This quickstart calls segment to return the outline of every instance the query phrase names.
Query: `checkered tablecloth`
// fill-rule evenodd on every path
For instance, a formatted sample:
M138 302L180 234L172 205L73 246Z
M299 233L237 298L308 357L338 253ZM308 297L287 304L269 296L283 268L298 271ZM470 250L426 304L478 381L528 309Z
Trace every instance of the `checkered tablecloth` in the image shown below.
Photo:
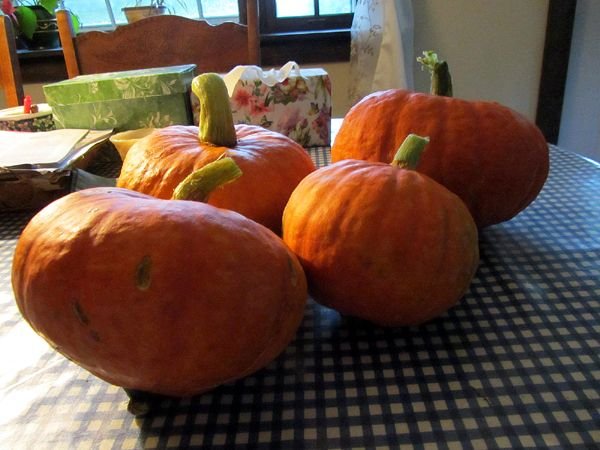
M194 398L155 401L153 413L138 418L127 411L128 398L122 389L105 383L52 351L22 320L12 299L9 276L12 253L17 238L30 213L2 214L0 224L0 449L139 449L168 448L245 449L476 449L515 448L592 449L600 446L600 167L562 150L551 147L551 174L538 200L513 220L485 229L480 236L481 264L469 291L460 304L436 320L419 327L384 329L344 318L310 300L298 336L276 361L254 375ZM312 149L311 154L318 164L328 163L328 149Z

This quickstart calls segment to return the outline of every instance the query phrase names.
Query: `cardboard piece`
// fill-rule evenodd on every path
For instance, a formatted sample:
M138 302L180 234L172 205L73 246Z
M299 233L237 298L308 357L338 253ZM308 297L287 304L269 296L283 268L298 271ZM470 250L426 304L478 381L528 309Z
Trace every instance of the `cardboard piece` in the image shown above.
M0 132L0 149L7 152L0 152L0 211L31 210L39 209L73 190L75 181L82 179L72 177L77 170L88 168L101 152L107 151L106 146L110 145L118 160L118 156L108 141L111 131L67 130L57 130L46 132L30 133L8 132ZM87 185L92 184L86 181Z

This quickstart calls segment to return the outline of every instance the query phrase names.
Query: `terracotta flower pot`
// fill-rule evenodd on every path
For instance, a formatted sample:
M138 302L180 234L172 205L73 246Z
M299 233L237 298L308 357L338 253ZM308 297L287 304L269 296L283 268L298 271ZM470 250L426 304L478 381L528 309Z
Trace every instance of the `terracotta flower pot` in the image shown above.
M142 19L148 17L159 15L163 15L167 13L167 6L141 6L139 7L126 7L122 8L128 22L128 23L132 23Z

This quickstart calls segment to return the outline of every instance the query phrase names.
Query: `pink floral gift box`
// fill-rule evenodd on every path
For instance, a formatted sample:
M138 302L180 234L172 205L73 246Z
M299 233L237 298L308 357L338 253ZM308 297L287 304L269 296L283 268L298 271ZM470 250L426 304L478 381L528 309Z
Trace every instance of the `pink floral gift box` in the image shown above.
M331 112L331 84L329 76L326 71L320 68L299 68L295 62L289 62L280 69L273 69L266 71L256 66L238 66L223 77L229 92L234 123L258 125L283 134L294 140L304 147L330 146ZM193 99L194 119L197 125L197 101Z

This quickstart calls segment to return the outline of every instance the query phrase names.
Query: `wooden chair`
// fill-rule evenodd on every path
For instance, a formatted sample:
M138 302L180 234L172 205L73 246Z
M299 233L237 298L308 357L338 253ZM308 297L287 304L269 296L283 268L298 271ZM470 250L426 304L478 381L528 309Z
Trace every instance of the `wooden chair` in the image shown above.
M0 13L1 20L0 21L0 81L4 93L6 106L13 107L23 104L24 93L19 62L17 54L15 38L12 25L9 17Z
M187 64L197 64L197 73L210 72L226 72L240 64L260 65L260 50L257 0L246 0L246 8L241 8L246 17L246 24L229 22L213 26L202 20L195 20L173 15L166 15L149 17L133 23L117 27L114 31L107 32L91 31L75 35L70 16L65 10L56 11L60 37L69 78L82 74L98 73Z

